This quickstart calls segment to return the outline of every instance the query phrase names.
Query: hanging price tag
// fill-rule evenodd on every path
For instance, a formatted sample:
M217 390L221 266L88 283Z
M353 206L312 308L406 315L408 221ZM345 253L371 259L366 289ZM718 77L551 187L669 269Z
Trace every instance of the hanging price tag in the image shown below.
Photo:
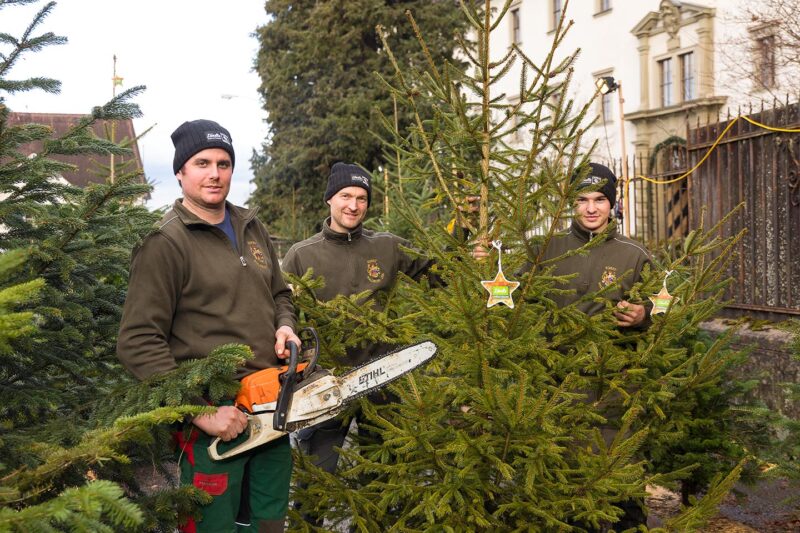
M670 270L666 272L663 282L662 288L658 294L650 297L649 298L653 304L650 314L651 316L656 314L665 313L673 300L677 303L680 297L675 297L670 294L667 288L667 279L674 271Z
M482 286L489 292L489 297L487 303L487 309L498 304L504 304L510 308L514 308L514 303L512 293L519 287L520 283L516 281L510 281L505 278L502 268L502 241L492 241L492 246L498 250L498 272L493 280L489 280L481 281Z

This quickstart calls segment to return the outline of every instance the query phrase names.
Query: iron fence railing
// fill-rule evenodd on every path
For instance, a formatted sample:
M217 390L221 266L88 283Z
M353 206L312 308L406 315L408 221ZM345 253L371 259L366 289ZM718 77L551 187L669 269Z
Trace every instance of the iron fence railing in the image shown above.
M722 236L734 235L744 228L747 232L738 245L728 271L734 281L728 289L729 308L743 313L754 312L800 316L800 167L800 134L760 127L735 116L727 117L688 129L686 139L673 138L671 143L661 144L657 153L633 157L628 162L628 175L633 178L630 199L631 232L634 237L652 245L684 237L690 230L698 227L702 213L705 228L710 228L741 204L740 210L721 228ZM788 104L746 113L753 121L778 129L800 129L800 104ZM713 146L731 120L735 122L702 164L686 178L669 184L657 184L634 177L644 175L658 181L667 181L680 177L700 161ZM618 175L622 175L621 161L613 163Z

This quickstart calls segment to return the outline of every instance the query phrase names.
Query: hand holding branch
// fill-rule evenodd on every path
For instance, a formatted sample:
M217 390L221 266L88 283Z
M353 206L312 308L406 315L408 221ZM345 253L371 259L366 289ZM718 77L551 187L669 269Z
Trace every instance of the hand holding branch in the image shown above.
M614 315L617 319L617 325L621 327L631 327L639 325L644 321L646 312L644 305L634 304L624 300L623 300L618 303L614 312Z

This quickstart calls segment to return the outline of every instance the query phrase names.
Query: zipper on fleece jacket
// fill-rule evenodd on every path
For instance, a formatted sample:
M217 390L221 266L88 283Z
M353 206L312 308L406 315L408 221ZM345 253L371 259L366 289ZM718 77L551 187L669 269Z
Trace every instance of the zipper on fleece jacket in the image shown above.
M216 234L228 245L230 245L234 253L238 258L243 268L248 266L241 250L241 241L243 238L243 231L241 236L237 235L237 243L238 247L236 248L233 247L231 242L227 235L219 228L214 225L207 224L211 229Z
M248 264L244 257L243 251L243 247L245 232L246 229L255 216L255 211L250 216L242 220L241 228L236 228L234 225L234 229L237 233L237 250L242 267L247 267Z
M227 235L219 228L215 225L203 220L194 224L198 223L209 227L219 235L225 242L230 244L233 249L235 255L237 255L242 267L247 267L248 265L243 253L243 246L245 231L247 227L255 218L258 211L258 207L249 212L249 216L241 220L241 226L239 227L233 223L233 216L231 216L231 224L233 225L237 240L237 246L234 247Z

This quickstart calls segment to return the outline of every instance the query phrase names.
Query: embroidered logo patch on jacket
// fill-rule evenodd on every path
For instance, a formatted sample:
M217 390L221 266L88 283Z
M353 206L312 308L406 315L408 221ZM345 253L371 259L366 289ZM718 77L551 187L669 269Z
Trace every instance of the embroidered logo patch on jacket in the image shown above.
M601 289L614 283L617 279L617 273L616 268L608 265L605 269L600 281L598 285Z
M384 273L380 267L378 263L377 259L368 259L367 262L367 273L369 281L376 283L384 279Z
M256 242L251 240L247 242L252 256L255 260L258 265L264 268L268 267L266 257L264 253L260 248Z

